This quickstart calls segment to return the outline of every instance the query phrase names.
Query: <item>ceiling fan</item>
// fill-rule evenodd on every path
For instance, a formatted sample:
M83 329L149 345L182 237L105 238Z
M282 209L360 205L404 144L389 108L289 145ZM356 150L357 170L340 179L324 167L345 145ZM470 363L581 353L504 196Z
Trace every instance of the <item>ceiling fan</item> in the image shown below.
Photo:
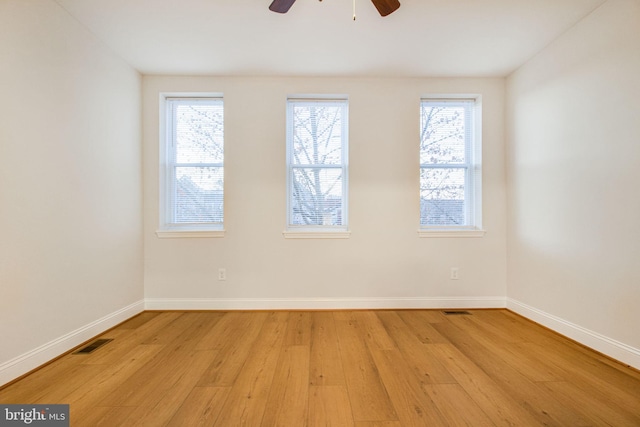
M377 9L381 16L386 16L390 14L399 8L400 4L399 0L372 0L372 2ZM296 0L274 0L269 7L271 11L279 13L286 13L290 8Z

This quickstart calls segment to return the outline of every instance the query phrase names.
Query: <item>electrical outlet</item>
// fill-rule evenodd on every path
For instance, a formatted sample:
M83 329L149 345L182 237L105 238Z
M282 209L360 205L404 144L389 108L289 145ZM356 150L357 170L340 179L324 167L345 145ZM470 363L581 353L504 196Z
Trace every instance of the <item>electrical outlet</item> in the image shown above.
M458 280L459 278L459 271L458 267L452 267L450 270L450 279L453 280Z
M225 281L227 277L226 270L225 268L219 268L218 271L218 280L221 281Z

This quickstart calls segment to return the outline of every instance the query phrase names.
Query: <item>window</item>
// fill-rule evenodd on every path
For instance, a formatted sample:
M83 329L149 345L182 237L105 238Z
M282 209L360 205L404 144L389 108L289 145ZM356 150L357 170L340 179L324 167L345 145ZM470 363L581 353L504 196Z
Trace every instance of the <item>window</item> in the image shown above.
M164 97L165 129L161 153L161 215L159 236L164 237L205 237L222 235L224 214L224 137L223 100L219 97Z
M443 232L462 232L458 235L483 235L476 232L481 230L481 171L480 112L479 99L422 99L420 109L420 223L422 235L436 234Z
M339 234L347 231L348 219L347 193L348 183L348 101L344 99L289 99L287 103L287 197L287 230L286 237L347 237L348 233Z

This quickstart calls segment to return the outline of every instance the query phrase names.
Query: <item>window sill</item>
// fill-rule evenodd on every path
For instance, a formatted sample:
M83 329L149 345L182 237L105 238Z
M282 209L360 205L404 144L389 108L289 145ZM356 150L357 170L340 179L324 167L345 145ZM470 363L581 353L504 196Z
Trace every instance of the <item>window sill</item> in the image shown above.
M283 236L287 239L346 239L350 238L351 232L349 231L325 231L284 231Z
M156 233L157 237L162 239L169 238L222 238L225 234L225 230L157 230Z
M474 238L483 237L486 233L486 231L481 229L461 229L457 230L451 229L419 229L418 232L418 237L423 238Z

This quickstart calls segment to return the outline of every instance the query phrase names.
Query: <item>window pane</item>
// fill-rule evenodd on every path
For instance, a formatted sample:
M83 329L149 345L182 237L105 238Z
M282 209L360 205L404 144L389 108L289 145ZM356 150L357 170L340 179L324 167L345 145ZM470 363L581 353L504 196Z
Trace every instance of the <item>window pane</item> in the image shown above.
M421 164L465 164L465 128L467 109L464 105L451 106L423 103L421 107L421 143L420 160Z
M195 102L190 104L180 103L176 105L176 163L223 163L223 112L222 103L216 104Z
M293 131L292 164L301 165L340 164L342 160L342 114L344 106L327 103L318 102L316 103L305 103L293 106Z
M336 226L343 225L343 205L342 198L343 194L342 173L341 168L294 168L291 192L292 196L291 205L291 225L313 225Z
M465 225L465 175L466 169L462 168L421 168L420 183L421 225L447 226L456 225Z
M175 223L222 223L223 219L223 168L209 167L176 167Z

